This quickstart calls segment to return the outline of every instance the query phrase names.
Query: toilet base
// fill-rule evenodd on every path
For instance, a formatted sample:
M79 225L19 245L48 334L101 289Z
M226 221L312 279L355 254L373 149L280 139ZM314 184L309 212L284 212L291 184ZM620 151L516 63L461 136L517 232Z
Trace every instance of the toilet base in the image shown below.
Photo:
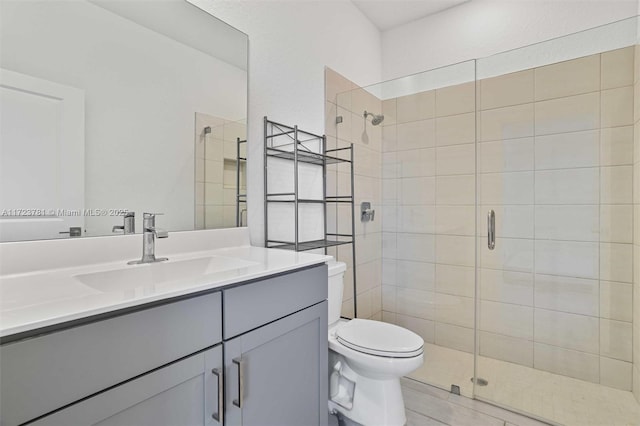
M380 379L375 379L363 376L350 368L344 357L330 350L330 361L342 363L342 375L349 380L355 382L355 387L353 393L353 404L349 409L329 399L329 411L338 413L342 423L346 426L375 426L379 425L392 426L403 426L406 422L405 410L399 377Z

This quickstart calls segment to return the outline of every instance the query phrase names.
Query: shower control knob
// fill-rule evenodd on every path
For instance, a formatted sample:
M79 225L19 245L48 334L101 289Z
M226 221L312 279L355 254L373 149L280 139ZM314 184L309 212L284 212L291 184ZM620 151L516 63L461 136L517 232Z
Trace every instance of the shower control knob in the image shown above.
M361 205L361 221L364 222L373 221L375 216L375 210L371 209L371 203L369 202L362 202Z

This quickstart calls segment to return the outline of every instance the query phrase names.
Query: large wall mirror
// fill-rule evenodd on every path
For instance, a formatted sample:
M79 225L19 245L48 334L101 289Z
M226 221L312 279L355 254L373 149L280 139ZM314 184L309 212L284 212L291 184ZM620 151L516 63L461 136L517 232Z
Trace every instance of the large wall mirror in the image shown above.
M246 140L248 37L186 0L0 0L0 242L109 235L142 230L142 212L164 213L156 225L170 231L246 226L245 154Z

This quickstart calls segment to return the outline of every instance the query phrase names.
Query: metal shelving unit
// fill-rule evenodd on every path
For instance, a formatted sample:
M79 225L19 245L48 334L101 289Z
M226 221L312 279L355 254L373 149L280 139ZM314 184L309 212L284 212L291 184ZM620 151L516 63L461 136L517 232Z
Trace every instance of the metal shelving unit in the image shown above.
M291 126L269 120L264 116L264 188L265 198L264 211L265 247L302 251L324 249L325 255L329 247L351 244L354 265L356 264L355 235L354 170L353 163L354 157L353 144L343 148L327 149L326 144L326 136L314 134L300 129L296 126ZM269 206L273 203L288 203L294 205L294 241L283 241L270 238L269 233L268 218ZM319 204L323 205L324 222L323 226L324 234L324 239L308 241L300 241L299 221L299 208L300 204ZM268 193L269 159L289 160L293 162L293 192ZM301 163L311 164L322 168L323 199L305 199L299 197L299 167ZM350 164L350 194L346 195L327 196L327 165ZM349 204L351 208L351 234L327 233L327 206L342 203ZM353 267L354 299L354 316L356 316L356 268Z
M236 227L243 226L247 226L243 222L242 217L243 211L246 211L246 206L247 198L246 193L241 193L240 190L242 168L241 166L244 162L246 171L246 164L247 158L241 156L241 144L246 144L247 140L242 140L237 137L236 146L236 214ZM245 209L241 210L239 206L244 203ZM245 178L246 181L246 175Z

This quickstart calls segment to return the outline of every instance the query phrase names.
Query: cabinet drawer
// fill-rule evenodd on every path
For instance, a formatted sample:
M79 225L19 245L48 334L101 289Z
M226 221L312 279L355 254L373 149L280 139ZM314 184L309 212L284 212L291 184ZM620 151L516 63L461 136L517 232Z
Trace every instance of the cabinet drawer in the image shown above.
M0 362L1 424L8 426L19 424L148 371L218 343L222 340L221 325L221 293L217 292L151 308L30 339L4 345L0 349Z
M305 308L327 299L328 286L327 265L323 264L315 267L295 272L224 290L224 339L228 339Z
M202 352L115 387L42 418L31 424L35 426L67 426L76 425L88 426L92 425L111 426L209 426L220 425L210 414L219 412L220 407L215 407L219 391L212 373L213 368L222 369L222 344L209 350Z

